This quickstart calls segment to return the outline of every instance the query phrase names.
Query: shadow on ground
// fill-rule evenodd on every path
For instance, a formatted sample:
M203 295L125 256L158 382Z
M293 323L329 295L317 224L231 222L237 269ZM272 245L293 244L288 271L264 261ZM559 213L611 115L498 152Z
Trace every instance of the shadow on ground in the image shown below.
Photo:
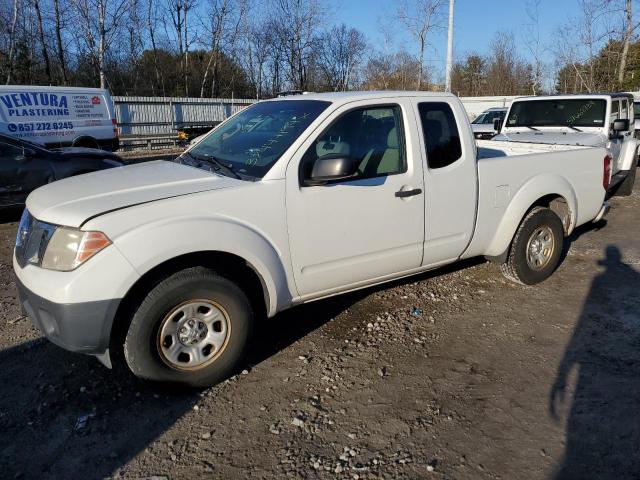
M102 478L111 475L150 445L196 404L200 392L167 388L143 383L123 372L109 371L92 358L67 352L41 338L0 351L0 474L1 478ZM326 323L370 294L379 290L422 280L481 262L474 260L381 286L327 299L292 309L262 323L258 329L248 361L252 366L260 363Z
M566 388L572 369L577 369L577 382L566 425L566 446L564 456L553 477L557 480L596 478L603 479L640 478L640 454L638 448L640 444L640 316L635 298L640 286L640 273L623 262L618 248L611 246L606 248L605 258L598 263L606 268L593 281L585 304L559 366L556 378L550 393L549 406L550 416L560 422L560 411L566 399Z

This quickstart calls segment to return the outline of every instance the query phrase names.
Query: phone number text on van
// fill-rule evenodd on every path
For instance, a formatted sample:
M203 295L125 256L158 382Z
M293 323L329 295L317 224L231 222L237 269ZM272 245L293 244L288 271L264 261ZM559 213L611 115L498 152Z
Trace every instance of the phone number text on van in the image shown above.
M16 124L12 123L8 124L8 130L13 133L16 132L47 131L52 130L58 130L73 129L73 122L34 122L32 123L24 123Z

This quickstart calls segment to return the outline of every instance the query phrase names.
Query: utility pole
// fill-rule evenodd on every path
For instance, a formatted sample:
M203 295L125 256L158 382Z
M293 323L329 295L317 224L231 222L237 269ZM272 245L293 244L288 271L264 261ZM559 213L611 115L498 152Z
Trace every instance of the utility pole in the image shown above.
M454 12L454 0L449 0L449 12L448 35L447 57L446 64L446 69L445 92L451 92L451 75L452 67L453 45Z

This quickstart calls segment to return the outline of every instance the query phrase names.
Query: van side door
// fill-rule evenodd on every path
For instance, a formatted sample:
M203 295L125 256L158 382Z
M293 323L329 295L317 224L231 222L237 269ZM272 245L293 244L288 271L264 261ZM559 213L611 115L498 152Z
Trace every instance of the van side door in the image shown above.
M464 251L470 242L475 224L477 200L477 170L473 138L470 134L466 114L459 103L452 99L432 101L417 99L414 106L420 124L423 162L425 170L425 237L423 266L433 266L457 259Z

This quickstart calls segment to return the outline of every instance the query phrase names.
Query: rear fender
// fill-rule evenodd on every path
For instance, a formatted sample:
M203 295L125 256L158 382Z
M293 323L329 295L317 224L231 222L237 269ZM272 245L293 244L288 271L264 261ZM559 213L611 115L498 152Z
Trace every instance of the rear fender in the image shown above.
M491 257L499 257L507 251L518 227L528 211L546 197L553 196L559 196L564 199L569 210L569 223L566 227L566 235L570 234L576 224L577 218L577 198L574 190L568 181L559 175L549 174L541 174L529 180L515 193L487 249L486 256Z

